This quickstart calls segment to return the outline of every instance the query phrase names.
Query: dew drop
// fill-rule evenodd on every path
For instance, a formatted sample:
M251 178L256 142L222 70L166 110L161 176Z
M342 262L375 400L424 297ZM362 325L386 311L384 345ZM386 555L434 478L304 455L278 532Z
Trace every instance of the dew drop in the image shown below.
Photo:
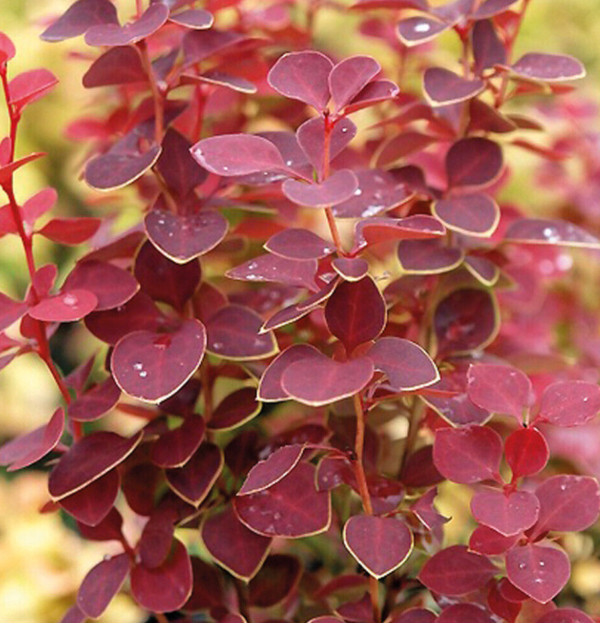
M223 348L223 344L219 342L215 342L212 346L213 350L217 350L217 351L222 349Z
M143 369L143 364L139 362L135 363L133 365L134 370L135 370L139 371Z
M563 491L565 491L567 488L566 484L561 484L560 486L560 490Z
M276 520L280 520L282 516L280 512L276 512L273 514L273 518Z
M223 171L228 171L229 169L229 167L228 166L224 166L222 167Z
M342 133L346 133L348 130L348 128L347 127L343 127L341 130Z
M583 398L583 402L586 403L589 401L589 396L588 398L587 396Z
M544 567L545 566L545 562L544 561L540 561L539 564L540 567Z
M524 570L522 569L526 569L527 566L526 563L522 562L520 564L519 562L518 568Z
M286 160L286 164L287 166L291 166L292 165L292 161L293 160L290 159Z
M249 270L253 270L257 268L257 263L255 262L251 262L248 264L248 268Z
M355 196L359 196L363 194L362 193L363 191L359 188L358 187L354 193Z
M431 29L431 25L429 23L425 22L421 22L414 27L415 32L421 33L425 33L429 31Z
M542 579L540 578L535 578L534 581L535 584L540 584L542 583Z
M142 378L146 378L148 374L147 371L143 370L139 372L139 376Z
M68 294L64 296L63 301L65 305L72 307L77 305L79 301L78 302L78 298L74 295L72 294Z

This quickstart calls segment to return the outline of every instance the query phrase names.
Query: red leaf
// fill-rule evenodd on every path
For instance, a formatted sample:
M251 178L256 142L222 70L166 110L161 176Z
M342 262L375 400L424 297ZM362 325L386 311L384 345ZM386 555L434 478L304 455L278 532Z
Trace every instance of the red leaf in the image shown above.
M117 10L113 3L108 0L77 0L55 21L42 33L41 38L45 41L50 41L55 42L78 36L85 33L90 27L100 24L118 24Z
M485 0L477 9L473 15L473 19L483 20L494 16L504 12L519 0Z
M539 520L535 528L536 534L540 534L546 531L577 532L584 530L590 526L597 520L600 513L600 488L596 479L591 477L570 475L560 475L549 478L537 488L535 493L539 500L540 506Z
M498 178L501 172L503 164L502 150L496 142L480 137L471 137L456 141L447 152L445 164L449 187L465 187L474 188L488 185Z
M288 597L297 586L302 576L302 566L298 558L285 554L274 554L269 556L256 576L248 584L249 603L254 606L262 608L269 608L279 603Z
M222 451L213 444L207 442L202 444L195 454L182 468L166 469L166 480L173 491L184 500L193 506L199 506L209 493L212 487L222 470L224 461Z
M5 443L0 449L0 465L7 465L9 472L29 466L38 461L56 447L63 433L65 418L63 408L58 408L54 413L48 423L22 436Z
M168 20L185 27L200 30L210 28L214 21L214 19L211 13L202 9L189 9L170 15Z
M406 391L418 389L428 386L438 381L440 377L436 365L424 349L409 340L393 337L385 337L378 340L367 352L367 356L373 361L375 368L385 373L392 388L396 391Z
M84 217L78 217L76 218L55 218L48 222L38 233L51 240L62 244L73 245L78 245L88 240L95 235L102 222L100 218Z
M321 208L339 204L349 199L355 192L358 188L358 180L352 171L347 169L336 171L336 172L320 184L316 183L307 183L293 179L289 179L284 182L282 186L282 190L285 196L292 202L302 206L317 208Z
M355 249L361 249L367 246L390 241L403 240L412 240L436 238L440 238L446 234L445 227L436 219L426 215L415 215L400 219L384 218L369 218L359 221L355 228Z
M434 623L437 618L435 614L429 610L421 608L410 608L401 614L392 617L390 623Z
M515 547L508 552L506 558L506 569L509 580L519 589L540 603L548 603L559 593L566 584L570 575L570 566L569 559L563 551L554 547L543 546L538 544L530 544L523 546Z
M91 526L96 526L105 518L113 507L119 491L120 479L117 470L112 470L73 494L61 499L60 504L66 511L81 523Z
M344 527L344 542L347 548L357 561L366 569L369 574L378 579L387 575L402 565L407 559L413 549L413 537L411 532L404 522L392 517L360 516L354 516L347 521Z
M545 389L542 395L539 414L535 419L555 425L565 427L582 425L593 419L600 411L600 388L597 384L580 381L564 381L552 384Z
M224 511L213 515L204 521L201 528L201 537L208 551L215 561L236 577L248 581L257 573L266 558L272 540L260 535L248 529L237 517L232 507L228 506Z
M211 251L222 241L228 231L228 221L220 214L212 210L203 210L195 214L187 215L178 215L162 210L153 210L146 215L144 221L145 229L151 241L160 251L174 262L182 264Z
M160 436L158 440L154 443L150 452L150 457L153 462L160 467L167 468L183 467L199 447L204 437L205 431L205 424L203 418L196 414L191 414L184 418L183 422L178 428L168 431Z
M67 277L62 287L65 291L85 290L94 294L98 300L95 311L103 311L120 306L132 299L139 289L139 285L130 273L107 262L91 261L80 261Z
M160 333L149 331L137 331L124 336L116 345L111 357L111 367L115 380L124 392L133 397L149 402L155 403L165 399L177 392L195 372L202 361L207 342L206 332L202 324L196 320L185 320L178 329L170 333Z
M365 86L352 101L352 102L345 107L345 114L351 114L361 109L375 105L379 103L395 97L399 92L398 86L393 82L389 80L374 80Z
M36 152L15 161L0 166L0 185L4 185L11 180L14 172L23 166L45 155L43 152ZM11 223L5 233L17 233L14 229L14 222L11 214Z
M105 474L124 461L133 451L142 439L141 433L130 438L125 438L110 432L94 432L84 437L73 445L61 458L50 474L48 486L50 494L55 500L59 500L82 489Z
M318 112L324 111L330 98L328 79L334 64L324 55L315 51L303 51L285 54L277 61L268 74L268 81L271 87L286 97L299 100L314 107Z
M449 428L441 429L436 432L433 455L435 465L442 475L454 482L468 484L494 478L498 475L502 454L502 439L493 429L481 426L469 426L462 428Z
M61 623L85 623L88 618L79 608L76 604L69 609L61 620Z
M161 566L166 560L170 552L173 541L174 532L175 528L174 524L177 517L176 511L171 508L158 506L151 514L149 519L143 529L141 537L138 543L138 548L139 560L144 567L151 569Z
M262 137L246 134L230 134L203 139L194 145L191 150L193 157L207 170L222 176L237 176L266 171L276 171L287 172L288 170L279 151L272 142Z
M445 106L458 103L472 98L484 90L484 82L478 79L468 80L457 75L452 72L442 68L436 67L426 69L424 76L424 88L425 94L429 102L433 106Z
M257 401L256 394L256 389L253 387L245 387L241 389L233 392L224 398L215 409L208 424L209 429L222 432L234 429L243 425L255 417L260 412L262 405Z
M106 541L115 540L119 541L122 537L122 531L123 519L119 512L113 507L108 514L100 523L93 527L79 522L77 524L80 534L86 539L93 541Z
M148 84L148 76L143 67L139 54L133 46L123 46L110 49L94 61L84 75L82 81L84 88L91 88L129 84Z
M438 141L435 137L413 130L407 130L392 137L383 144L377 153L376 160L377 166L388 167L397 163L413 153L422 151L426 147Z
M536 621L536 623L593 623L593 620L589 616L578 610L570 608L559 608L546 614Z
M518 541L522 537L519 533L511 536L505 536L486 526L478 526L473 532L469 540L469 550L479 554L491 556L502 554L512 548Z
M178 609L184 605L192 592L192 571L190 559L185 547L180 541L174 540L174 550L164 564L153 569L149 569L140 564L136 565L131 572L131 591L137 603L142 607L154 612L169 612Z
M494 620L478 605L467 603L451 605L443 609L442 613L437 617L437 623L464 623L467 621L470 623L494 623Z
M75 289L70 291L64 292L56 296L42 300L41 302L29 309L29 316L37 320L48 322L71 322L79 320L85 317L95 309L98 301L96 295L86 290Z
M451 26L447 23L443 22L423 16L413 17L401 20L397 25L397 34L402 43L408 47L416 46L429 41L435 38Z
M91 569L86 575L79 589L77 596L77 606L89 617L95 619L102 615L123 584L129 572L129 559L127 554L121 554L103 560Z
M442 221L448 228L470 236L485 237L491 236L497 228L500 218L500 211L498 206L492 198L483 194L472 194L438 200L434 204L432 210L434 215Z
M304 450L304 446L297 444L285 446L277 450L266 459L256 464L250 471L243 485L238 492L238 496L250 495L271 487L289 474L299 462Z
M10 38L4 33L0 33L0 63L4 64L8 61L15 57L16 51L14 44Z
M286 285L306 288L312 291L318 290L314 280L318 266L316 260L301 260L284 258L276 255L266 254L256 257L230 270L226 274L229 278L246 281L259 282L269 282L282 283Z
M545 82L559 82L582 78L586 75L585 69L579 60L567 55L560 55L536 53L528 53L519 59L511 68L512 73L516 74L517 76Z
M23 302L14 300L2 293L0 293L0 331L4 330L22 317L27 313L27 304Z
M367 276L358 281L345 281L338 285L325 306L325 319L330 332L336 337L342 341L348 354L352 353L357 346L374 339L379 336L385 327L386 321L386 303L372 278Z
M488 287L491 287L496 284L500 276L500 271L497 265L488 259L483 257L473 256L467 256L464 261L464 266L479 282Z
M369 56L354 56L345 59L334 66L330 73L328 78L331 95L335 103L334 113L337 114L358 95L363 88L381 71L381 67L377 61Z
M335 246L309 230L296 228L288 228L274 235L265 243L264 248L269 252L284 258L296 260L303 260L320 259L329 255L335 251Z
M496 574L497 568L485 557L469 552L466 546L457 545L445 549L437 553L426 562L418 576L419 580L432 591L448 596L456 596L465 595L482 587Z
M213 565L207 563L196 556L191 556L194 584L192 594L182 609L186 611L195 611L216 606L221 606L224 599L224 593L220 570Z
M480 523L492 528L504 536L511 536L522 532L534 525L538 518L540 508L540 504L535 495L526 491L516 491L506 494L500 490L485 488L476 492L471 501L471 510L474 518Z
M492 20L485 19L477 22L474 26L472 32L472 43L474 59L474 70L476 74L481 75L487 70L493 68L497 65L505 65L507 58L507 53L504 44L497 31ZM475 101L471 99L471 104Z
M19 112L23 110L28 104L32 103L42 97L58 83L58 79L48 69L37 69L24 72L18 75L9 82L8 89L10 95L9 102Z
M161 154L161 147L156 145L141 153L137 151L125 153L117 149L118 144L106 153L94 158L87 163L84 175L86 181L92 188L103 191L117 190L133 182L139 178L155 164Z
M157 30L166 22L169 15L169 10L167 6L161 3L155 3L150 5L146 11L136 20L123 26L114 23L94 25L85 32L85 41L89 46L108 47L123 46L136 43L146 38Z
M490 412L514 416L521 422L524 414L531 401L532 387L529 378L519 370L510 366L490 364L470 365L467 377L468 381L467 389L469 397L474 403Z
M331 501L329 492L318 492L315 487L315 467L308 463L298 463L285 477L268 488L256 493L235 498L234 504L237 515L246 526L255 532L267 536L280 536L288 538L298 538L318 534L327 530L331 521Z
M450 271L459 266L464 257L464 253L460 248L445 246L445 241L434 239L403 239L398 246L397 255L402 269L405 273L414 274L437 274Z
M353 282L357 282L362 280L368 275L369 267L368 262L362 258L357 257L353 258L337 257L332 260L331 265L334 270L346 281Z
M546 465L549 458L549 448L544 436L536 428L522 428L510 434L505 441L505 454L506 460L512 471L514 477L530 476L539 473Z
M293 363L286 368L281 377L281 384L284 391L292 398L304 404L312 406L320 406L332 403L359 393L369 382L373 376L374 366L370 359L362 357L342 363L333 360L323 355L316 358L312 356Z
M552 219L520 218L510 224L505 233L504 237L505 241L544 245L562 246L579 248L600 249L600 240L576 225L568 222Z
M261 333L262 320L258 314L250 309L240 305L229 305L222 308L207 321L208 342L207 349L212 353L223 358L237 360L253 360L266 358L277 352L277 343L272 332Z

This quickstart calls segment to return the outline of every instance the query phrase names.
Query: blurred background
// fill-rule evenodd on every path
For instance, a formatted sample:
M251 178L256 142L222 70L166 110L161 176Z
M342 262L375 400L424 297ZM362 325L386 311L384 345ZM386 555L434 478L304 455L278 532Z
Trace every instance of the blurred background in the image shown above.
M25 198L49 185L57 189L60 198L54 214L61 216L90 213L90 209L111 211L116 207L86 187L78 175L85 158L85 146L72 143L63 134L70 121L89 110L91 99L80 83L87 64L80 59L91 53L77 40L51 45L38 38L47 23L71 4L71 0L0 0L1 29L16 43L17 56L11 63L12 74L44 66L54 72L61 82L51 94L26 110L16 154L42 150L49 155L17 173L18 198ZM59 513L39 514L39 510L48 499L45 472L32 468L12 475L0 470L0 623L57 623L73 600L82 577L107 551L106 545L83 542ZM591 103L600 104L600 5L594 0L533 0L516 49L516 56L527 51L564 52L579 57L587 67L588 77L578 84L578 92ZM57 391L45 369L34 357L23 356L0 373L0 442L45 424L58 401ZM591 613L600 614L600 562L589 556L595 547L591 536L573 535L569 550L574 559L573 590ZM317 22L317 36L335 43L341 54L371 52L385 65L386 48L376 49L370 40L352 36L339 37L339 32L352 29L353 15L322 11ZM11 236L0 239L0 290L12 296L22 296L27 283L24 260L19 241ZM511 155L515 174L507 192L518 196L520 187L538 173L539 160L520 151ZM70 332L61 351L61 365L67 370L93 352L97 345ZM116 599L102 618L101 623L141 623L145 618L124 595ZM76 258L73 252L38 239L35 250L38 266L50 260L58 262L64 275ZM468 514L467 501L455 497L442 512L454 518L448 529L463 526ZM531 209L550 211L563 200L552 191L531 196ZM132 202L118 214L124 223L139 219L139 207ZM122 19L134 10L135 0L118 0ZM451 60L455 49L451 33L440 40ZM594 113L586 121L588 131L600 128ZM0 137L6 135L6 114L0 110ZM590 200L600 202L600 193ZM341 29L340 20L348 22Z

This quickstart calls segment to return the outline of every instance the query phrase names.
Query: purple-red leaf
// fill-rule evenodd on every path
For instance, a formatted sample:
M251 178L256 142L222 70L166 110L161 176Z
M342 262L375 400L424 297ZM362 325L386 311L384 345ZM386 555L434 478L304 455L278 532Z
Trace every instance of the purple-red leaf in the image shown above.
M504 240L511 242L516 242L541 245L550 245L594 249L600 249L600 240L576 225L568 222L552 219L523 218L517 220L510 224L505 233Z
M123 46L109 49L106 53L95 60L84 75L82 81L84 88L92 88L118 85L148 83L148 78L141 61L139 54L133 46Z
M600 388L597 384L581 381L564 381L552 384L545 389L542 395L539 414L536 419L559 426L568 427L582 425L593 419L600 411Z
M535 622L538 623L593 623L593 620L589 616L578 610L570 608L560 608L555 610L548 612Z
M442 475L454 482L465 484L470 484L496 477L498 473L502 456L502 440L499 434L490 428L479 426L469 426L462 428L449 428L441 429L436 432L433 457L435 465Z
M502 554L514 546L521 537L521 535L517 534L507 537L484 525L477 527L473 532L469 540L469 549L474 552L484 555L497 555Z
M118 19L116 7L110 0L77 0L55 21L41 34L41 38L46 41L57 42L84 34L88 29L95 25L108 24L118 25Z
M203 9L187 9L171 15L170 14L169 21L188 28L200 30L210 28L214 21L213 15L209 12Z
M81 395L69 405L68 412L69 418L76 421L95 421L114 408L118 401L121 395L121 391L111 375L106 380L87 391Z
M169 468L182 467L189 460L199 447L204 437L205 429L204 419L195 413L187 416L179 427L162 434L152 447L150 454L151 461L160 467Z
M330 92L328 79L334 64L322 53L315 51L303 51L285 54L278 60L268 74L268 81L271 87L286 97L299 100L314 107L318 112L322 112L326 107L330 97Z
M362 89L381 71L381 67L377 61L369 56L354 56L345 59L333 67L328 79L330 92L335 104L334 113L338 113L357 96Z
M23 110L28 104L32 103L42 97L58 83L58 79L48 69L37 69L24 72L18 75L9 82L8 89L10 95L9 102L19 112Z
M559 82L582 78L586 75L585 69L579 60L567 55L560 55L536 53L528 53L523 56L511 67L511 71L515 74L520 77L547 82Z
M511 536L522 532L534 525L538 517L540 505L535 495L526 491L515 491L508 494L496 489L484 488L477 491L471 502L471 509L473 516L478 522L495 530L505 536Z
M56 296L44 299L41 302L29 309L29 316L37 320L41 320L47 322L72 322L82 319L96 309L98 300L95 294L86 290L76 289L75 290L64 292Z
M470 603L465 603L461 604L455 604L445 607L437 619L437 623L469 623L494 623L494 621L481 606Z
M256 464L250 471L243 485L237 495L240 496L253 494L270 487L278 482L288 474L299 462L304 449L302 445L296 444L285 446L277 450L266 459Z
M396 219L383 217L367 218L357 222L355 229L355 248L361 249L367 246L385 242L401 240L412 240L441 238L446 232L445 227L435 218L425 215L414 215L404 218Z
M395 97L399 92L399 87L393 82L389 80L374 80L366 85L345 108L344 114L351 114L361 109L375 105L379 103Z
M285 196L292 202L302 206L317 208L321 208L339 204L349 199L355 192L358 188L358 179L351 170L345 169L336 172L322 183L308 183L296 180L289 179L284 182L282 186L282 190Z
M284 258L296 260L304 260L319 259L327 256L335 251L335 245L325 240L308 229L288 228L274 235L265 243L264 248L269 252Z
M305 260L291 259L269 254L262 254L230 270L225 274L230 278L244 281L261 282L273 282L298 287L302 287L314 291L318 290L314 279L318 266L316 260Z
M463 187L476 188L490 184L500 175L503 164L502 151L498 144L488 139L480 137L471 137L457 140L447 152L445 164L449 187Z
M446 198L436 201L432 208L433 214L443 222L448 228L470 236L485 237L491 236L497 228L500 218L500 211L498 206L492 198L484 194L472 194Z
M435 67L427 69L424 75L424 88L425 94L432 106L445 106L465 101L474 97L484 89L484 82L478 79L468 80L459 76L448 70L441 68Z
M123 584L129 572L129 557L125 554L121 554L103 560L92 568L86 575L78 591L77 598L77 605L85 615L93 619L99 618L104 612Z
M302 575L302 566L299 558L286 554L273 554L267 558L259 573L250 581L248 587L250 604L257 607L264 608L272 607L285 599L297 587Z
M408 47L415 46L433 39L450 27L448 23L427 17L423 16L413 17L401 20L397 26L397 34L402 43Z
M506 558L506 569L509 580L520 590L539 603L548 603L559 593L566 584L570 575L570 564L567 555L561 550L557 548L535 544L529 544L523 546L515 547L508 552Z
M111 470L100 478L92 482L82 489L60 500L60 505L80 523L91 526L96 526L105 518L113 507L119 491L120 483L119 473L115 470Z
M0 292L0 331L3 331L27 313L27 304L23 302L15 300Z
M176 393L194 373L202 361L207 343L206 332L203 325L197 320L185 320L178 329L170 333L159 333L151 331L136 331L127 335L118 342L112 354L111 367L115 380L124 392L133 397L149 402L156 403Z
M213 412L208 425L211 430L220 431L227 431L241 426L255 417L260 412L262 405L257 401L256 394L256 389L253 387L245 387L231 393L220 402Z
M331 502L329 492L319 492L315 486L315 467L308 463L298 463L286 476L268 488L256 493L235 498L235 510L241 521L254 532L267 536L280 536L288 538L298 538L318 534L327 530L331 521Z
M337 257L330 262L332 267L345 281L352 282L357 282L362 280L367 277L369 269L368 262L362 258L358 257L353 258Z
M378 579L387 575L402 565L411 553L413 546L413 537L411 532L404 522L392 517L388 518L362 515L351 517L344 526L344 542L347 548L357 561L366 569L369 574Z
M445 242L437 239L403 239L398 246L397 254L402 270L410 274L437 274L450 271L457 267L463 261L464 253L460 248L445 246Z
M515 431L508 436L505 441L505 449L504 449L506 460L512 471L515 477L529 476L539 473L546 465L549 458L549 448L544 436L536 428L523 428Z
M68 245L79 245L94 236L101 224L101 219L89 217L78 217L76 218L55 218L48 222L38 233L55 242Z

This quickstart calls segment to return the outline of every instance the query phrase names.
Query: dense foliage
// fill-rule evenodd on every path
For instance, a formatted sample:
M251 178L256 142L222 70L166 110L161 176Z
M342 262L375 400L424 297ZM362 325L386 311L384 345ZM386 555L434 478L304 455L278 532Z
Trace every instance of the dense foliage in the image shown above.
M73 141L84 141L89 154L82 174L89 187L141 206L139 223L118 233L105 207L92 206L98 217L47 217L58 197L52 188L22 198L13 173L44 154L18 155L17 140L22 111L53 88L58 80L45 68L8 76L15 49L9 37L0 33L0 75L10 121L10 135L0 143L0 183L8 203L0 209L0 234L20 237L31 282L21 301L0 293L1 368L24 353L41 357L64 399L45 425L1 447L0 462L13 471L46 461L50 502L42 510L70 514L84 539L119 542L122 553L105 558L89 571L63 623L99 618L120 590L159 620L210 620L229 623L273 621L375 623L590 623L563 592L571 571L564 535L589 529L600 514L600 488L577 453L589 429L600 409L597 322L577 291L560 295L552 287L573 265L565 248L600 249L600 241L585 229L585 191L597 178L600 161L584 130L557 137L545 134L544 118L586 119L590 109L559 103L585 71L575 58L533 51L514 59L513 49L530 0L460 0L434 7L425 0L359 0L351 7L359 32L387 51L387 73L372 56L337 57L326 41L313 41L313 25L323 9L346 12L349 8L332 0L282 0L252 8L238 0L136 2L135 13L123 26L110 0L78 0L44 30L42 39L56 42L82 35L91 50L82 86L98 90L103 116L83 115L66 130ZM532 179L518 206L501 200L518 149L543 160L538 181L563 193L578 223L528 213ZM65 323L81 323L98 342L98 354L64 376L54 358ZM446 518L435 507L438 486L470 491L472 524L465 524L462 543L443 543ZM57 264L36 265L33 246L40 237L83 249L74 267L59 285ZM460 42L461 59L435 55L437 37L452 30ZM585 161L586 184L573 180L566 159ZM118 413L133 434L105 425L108 413ZM544 116L527 114L525 106L544 96ZM542 313L532 314L540 297L548 297Z

